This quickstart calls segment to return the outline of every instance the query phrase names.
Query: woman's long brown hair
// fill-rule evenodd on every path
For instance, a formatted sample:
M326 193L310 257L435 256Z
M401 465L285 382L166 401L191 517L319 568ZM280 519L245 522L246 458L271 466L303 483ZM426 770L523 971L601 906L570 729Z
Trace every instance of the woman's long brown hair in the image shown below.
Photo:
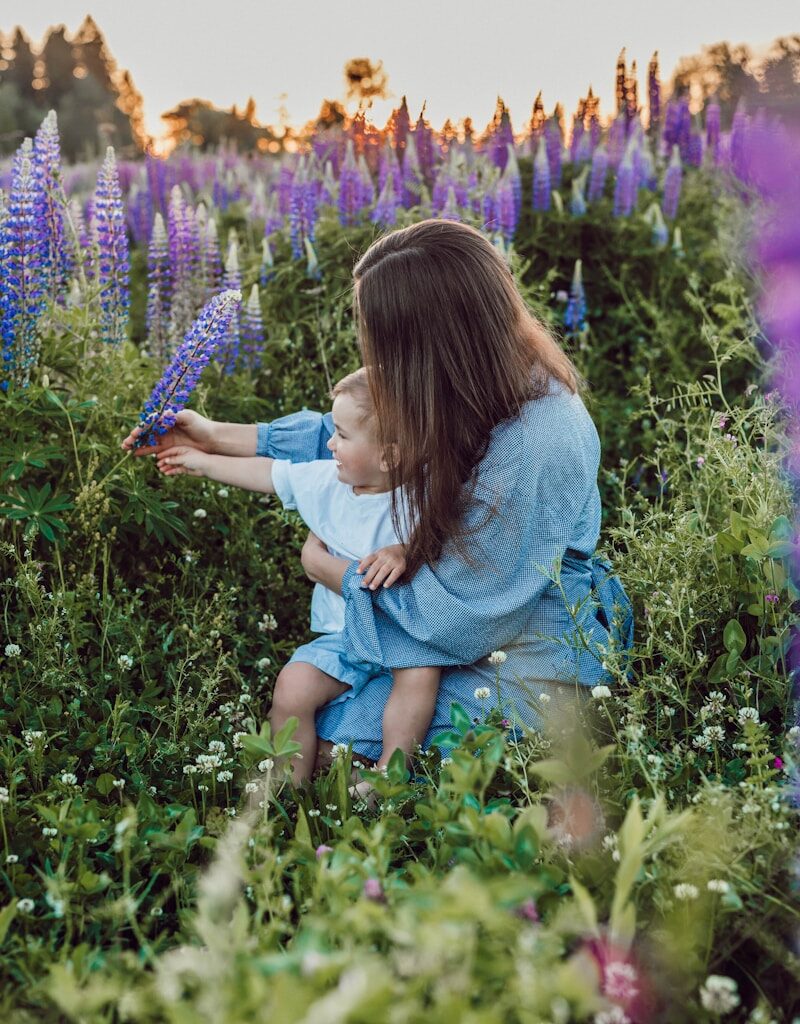
M396 454L390 462L390 482L393 489L392 516L395 529L407 542L405 578L411 578L422 564L434 565L449 540L467 560L466 531L462 522L476 467L486 453L494 426L519 414L524 403L547 394L551 377L563 383L570 392L582 391L586 385L573 364L543 324L529 310L503 257L479 231L459 222L429 219L386 234L374 242L354 267L354 311L363 359L368 370L381 445ZM404 487L406 507L401 508L396 487ZM403 533L405 522L414 524L407 537Z

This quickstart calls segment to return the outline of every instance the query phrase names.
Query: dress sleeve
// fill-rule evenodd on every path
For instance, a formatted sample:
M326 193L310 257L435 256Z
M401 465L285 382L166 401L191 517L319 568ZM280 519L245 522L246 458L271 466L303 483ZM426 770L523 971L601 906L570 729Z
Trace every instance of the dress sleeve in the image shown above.
M262 422L257 424L257 455L287 460L291 462L308 462L332 457L327 447L327 442L334 432L331 413L322 414L308 410L302 411L284 416L267 423Z
M491 652L523 637L535 620L537 629L547 629L551 612L543 596L553 585L548 573L582 531L587 506L596 487L596 466L590 453L576 449L569 434L550 436L545 444L524 444L501 464L483 473L480 495L471 503L466 519L469 552L479 563L471 566L449 546L434 567L423 565L409 582L374 592L362 587L355 563L349 566L341 584L346 603L345 642L351 655L389 667L470 665Z

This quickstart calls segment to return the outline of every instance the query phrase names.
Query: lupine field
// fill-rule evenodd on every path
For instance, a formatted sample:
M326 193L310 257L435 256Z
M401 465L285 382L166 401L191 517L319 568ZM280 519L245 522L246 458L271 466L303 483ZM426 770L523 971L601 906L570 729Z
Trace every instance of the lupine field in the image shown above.
M404 103L382 131L359 115L280 156L177 151L169 157L65 166L53 113L0 171L0 564L0 1020L14 1022L412 1022L530 1024L719 1021L755 1024L800 1020L800 864L796 855L799 731L791 671L799 597L795 557L800 250L799 147L780 121L741 106L727 125L714 101L693 113L685 99L665 95L653 66L644 104L629 96L606 124L591 93L568 124L537 106L521 131L503 106L479 144L412 123ZM463 220L483 230L509 261L529 304L551 325L592 386L587 402L602 440L602 542L634 604L636 627L631 671L608 651L614 686L594 688L579 730L566 739L556 727L512 743L497 711L473 721L455 704L446 759L433 750L374 778L377 807L353 806L348 787L360 768L347 748L304 790L296 791L278 769L292 733L271 734L266 719L275 675L307 633L310 586L298 564L303 525L273 499L189 478L161 479L154 465L120 449L134 424L158 432L184 404L218 421L256 423L304 408L328 409L330 384L359 363L351 311L351 266L379 233L429 216Z

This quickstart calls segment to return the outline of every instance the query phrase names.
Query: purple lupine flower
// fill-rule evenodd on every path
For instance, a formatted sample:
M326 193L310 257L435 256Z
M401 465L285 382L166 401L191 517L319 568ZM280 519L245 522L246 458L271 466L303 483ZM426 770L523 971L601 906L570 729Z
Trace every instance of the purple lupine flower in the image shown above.
M575 263L569 295L564 314L564 324L568 336L573 336L585 329L587 325L586 319L587 309L584 286L582 280L582 262L579 258Z
M339 221L342 226L349 226L355 224L360 206L360 198L361 182L353 147L352 140L348 140L346 154L339 178L339 194L338 201Z
M731 168L734 174L742 181L747 182L746 138L749 126L749 120L744 105L744 101L740 99L733 117L730 135L730 152Z
M439 169L432 189L431 202L432 212L437 215L444 206L447 198L448 190L452 183L450 167L448 164L443 164Z
M98 177L94 198L93 226L97 247L97 281L99 286L101 312L99 324L102 340L120 346L127 336L129 309L129 251L127 230L113 147L108 147Z
M703 154L703 136L697 132L691 132L687 143L685 159L688 165L700 168L702 164Z
M405 95L403 95L400 108L393 112L392 120L395 149L400 163L404 162L405 154L410 126L410 119Z
M714 163L718 163L721 125L721 113L719 103L714 100L706 106L706 149L711 152Z
M203 284L203 300L207 301L220 290L223 269L222 264L216 219L212 214L208 219L201 231L200 263L201 267ZM201 222L203 218L198 218Z
M278 211L284 216L288 215L292 192L292 184L294 176L294 171L285 158L280 167L278 183L276 193L278 201Z
M517 229L519 215L517 210L510 176L505 171L499 180L496 191L497 219L499 228L506 246L511 244Z
M672 153L672 147L677 144L680 136L681 118L680 106L677 100L671 99L667 102L663 132L663 143L668 152Z
M402 169L402 204L408 209L422 205L424 185L422 173L417 156L415 138L410 134L406 141L405 154Z
M459 209L455 191L452 185L449 187L447 199L440 215L442 219L457 221L461 221L461 214Z
M624 155L627 142L627 123L624 115L619 115L614 120L609 130L608 139L608 161L611 167L615 169L618 167Z
M283 218L278 207L278 194L273 191L269 196L266 207L264 234L267 237L281 229L283 225Z
M41 181L34 172L32 140L26 139L13 158L10 190L0 228L0 336L2 340L2 362L0 386L6 391L10 382L25 388L29 383L31 370L38 358L41 341L37 328L39 319L44 309L48 281L48 243L37 214L41 207Z
M290 245L293 259L298 260L303 256L303 185L296 174L292 184L289 208Z
M375 187L365 158L362 153L359 157L357 163L359 175L359 208L371 207L375 201ZM313 240L313 234L308 236Z
M233 317L230 322L226 333L221 341L218 356L220 362L226 375L230 375L236 370L239 359L240 336L239 321L238 317ZM230 239L223 277L222 286L225 291L241 292L242 282L238 256L238 242L235 235Z
M127 216L128 226L132 237L137 244L145 244L149 242L151 228L153 220L153 209L150 195L147 189L134 186L128 197L127 204Z
M545 139L543 135L539 140L536 156L534 160L533 191L533 197L532 208L537 211L546 211L550 209L551 201L550 170Z
M491 147L491 160L502 174L506 169L508 162L509 146L513 153L514 145L514 135L508 108L503 104L499 122L496 126Z
M432 181L434 160L432 130L426 123L424 119L424 107L415 126L413 135L420 171L425 181Z
M394 174L390 172L384 183L376 204L370 215L371 222L388 229L396 224L399 201L394 185Z
M262 288L266 288L268 282L275 277L274 260L269 244L268 240L265 236L262 240L262 258L259 277L260 283Z
M678 145L673 145L671 160L666 172L664 180L663 212L667 220L674 220L677 212L681 191L683 173L679 149Z
M393 176L395 183L399 182L400 178L400 166L396 156L387 138L379 158L378 177L378 195L382 192L386 181L389 176Z
M648 100L649 112L648 127L651 138L657 138L661 114L661 89L659 79L658 51L655 51L648 67Z
M605 185L609 165L608 156L605 148L601 146L595 149L592 159L590 181L589 179L588 200L594 202L603 197Z
M550 174L551 187L555 189L560 187L562 176L562 150L563 142L560 124L555 115L547 120L545 127L544 137Z
M613 211L614 217L629 216L633 209L636 197L636 190L634 177L633 156L633 149L629 146L621 163L618 168L615 185Z
M175 185L170 198L167 232L169 246L172 290L170 297L170 341L174 344L187 330L203 300L200 290L202 286L198 272L200 256L200 242L196 215L192 207L185 201L180 187Z
M571 138L570 136L569 157L571 162L575 163L579 162L581 150L581 144L586 133L584 124L585 108L585 101L581 101L578 112L573 116Z
M481 211L483 222L481 230L487 233L492 233L498 229L496 202L494 195L490 191L486 191L482 198L481 207Z
M140 416L139 426L143 430L134 443L135 449L151 445L157 436L166 433L175 423L177 414L186 404L202 371L227 335L230 324L235 319L242 297L240 291L225 291L210 300L192 324L160 380L155 386Z
M513 147L508 145L508 159L505 172L508 176L514 198L515 214L516 223L518 223L522 210L522 186L519 165ZM457 194L460 203L467 206L467 197L466 190L463 188L463 200L457 189Z
M240 324L245 367L252 372L259 370L265 340L264 329L258 286L254 284L251 289L248 301L241 311L240 316Z
M168 169L165 161L148 153L145 158L145 169L152 208L167 217L169 192L168 183Z
M168 240L161 213L156 213L148 251L148 294L146 312L146 324L149 352L162 360L166 354L169 322L170 274Z
M60 142L55 111L50 110L37 132L33 144L33 172L39 179L38 197L39 201L36 217L40 220L46 253L47 291L52 299L58 295L66 281L66 245L61 194Z

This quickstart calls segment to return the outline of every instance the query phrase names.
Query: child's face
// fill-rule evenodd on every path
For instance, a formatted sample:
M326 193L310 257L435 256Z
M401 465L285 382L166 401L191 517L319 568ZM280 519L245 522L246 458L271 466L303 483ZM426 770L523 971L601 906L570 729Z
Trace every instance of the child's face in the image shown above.
M357 492L381 492L389 489L388 469L369 423L361 423L362 412L352 397L346 393L334 398L332 409L335 431L327 444L337 464L339 480L354 487Z

